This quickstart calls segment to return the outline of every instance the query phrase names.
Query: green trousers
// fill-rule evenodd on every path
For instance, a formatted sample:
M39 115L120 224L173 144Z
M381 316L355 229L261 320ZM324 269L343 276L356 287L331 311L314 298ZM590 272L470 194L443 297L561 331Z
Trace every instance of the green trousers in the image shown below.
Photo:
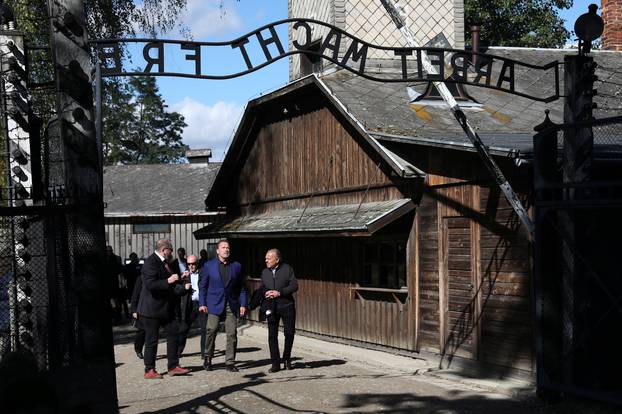
M225 331L227 336L226 345L225 364L234 364L237 345L237 330L238 318L231 310L229 305L227 304L225 311L220 315L208 313L207 325L206 346L205 356L211 358L213 357L216 337L220 320L224 317L225 325Z

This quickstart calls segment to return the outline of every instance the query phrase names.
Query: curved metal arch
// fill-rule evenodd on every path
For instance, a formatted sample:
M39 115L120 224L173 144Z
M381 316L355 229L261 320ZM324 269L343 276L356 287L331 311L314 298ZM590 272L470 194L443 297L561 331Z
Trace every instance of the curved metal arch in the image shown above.
M233 40L217 42L208 42L145 38L113 39L100 39L89 42L104 61L113 58L117 64L114 68L103 67L102 77L121 76L166 76L218 80L225 80L243 76L263 68L281 59L298 54L317 56L366 79L379 82L428 82L432 80L464 84L498 90L540 102L550 102L559 98L559 62L555 60L543 66L531 64L508 58L484 53L473 53L458 49L427 47L391 47L371 44L333 25L313 19L299 18L290 18L267 24ZM163 47L167 44L179 45L180 49L193 50L199 55L194 55L196 66L195 73L164 71L164 56L158 56L158 61L149 63L144 70L124 70L120 61L120 43L144 43L143 56L148 60L148 49L158 47L158 53L163 53ZM204 47L222 47L227 45L233 49L240 48L247 68L238 72L219 75L200 73L200 50ZM298 48L294 42L293 50L285 51L275 30L276 26L289 23L311 30L310 24L318 25L330 30L322 40L319 52L309 49L308 44ZM555 88L555 93L548 96L537 96L515 89L514 76L516 66L532 70L550 71ZM386 78L376 73L371 74L364 69L369 49L389 52L393 52L393 57L402 59L402 73L387 73ZM420 67L420 59L407 59L406 56L419 57L421 52L437 55L439 68L442 74L445 68L445 57L451 55L451 68L455 71L463 71L463 75L450 78L424 74ZM264 52L265 59L256 65L252 64L244 47L254 35L257 39ZM477 82L470 80L466 75L469 57L476 55L480 62L486 62L477 68ZM340 57L338 49L344 37L350 42L345 55ZM491 82L493 75L492 67L495 64L502 67L496 83ZM266 47L271 43L276 43L279 53L274 57ZM261 33L268 29L272 37L264 39ZM102 53L107 48L113 48L118 53ZM417 65L415 71L408 67L408 63ZM154 64L158 64L158 72L151 71ZM456 66L457 59L462 59L460 66ZM326 50L333 50L330 56ZM336 44L330 43L334 37ZM484 77L486 82L479 82ZM357 62L355 66L349 62Z

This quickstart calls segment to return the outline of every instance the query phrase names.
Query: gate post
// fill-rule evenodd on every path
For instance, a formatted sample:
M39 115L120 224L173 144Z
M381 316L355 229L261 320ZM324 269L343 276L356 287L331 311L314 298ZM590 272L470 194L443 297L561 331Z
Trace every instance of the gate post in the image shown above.
M557 198L561 182L561 176L558 171L558 158L557 137L560 126L550 121L548 109L546 111L545 120L534 128L536 132L533 139L534 228L535 226L534 241L533 294L532 309L537 386L538 394L542 396L555 394L548 388L556 380L555 376L559 362L562 358L562 351L557 339L562 336L559 296L553 293L558 291L560 279L559 270L560 260L557 247L558 239L552 225L557 220L555 211L551 207L551 202Z
M577 334L585 330L586 326L582 320L585 315L583 309L585 305L581 297L586 282L585 270L575 259L574 250L580 248L587 224L586 220L579 217L572 207L578 201L589 196L584 187L576 185L589 181L591 177L593 146L593 133L590 125L584 126L582 122L591 120L593 105L592 101L595 64L592 57L581 55L565 56L565 88L564 123L570 125L564 129L563 159L562 163L564 191L563 197L566 207L559 212L560 227L566 230L561 242L562 278L561 282L562 354L567 358L562 369L563 381L568 384L575 384L575 372L580 362L575 356L577 352Z
M86 19L83 0L48 0L56 87L58 92L57 103L57 130L62 155L61 172L58 182L64 195L64 211L55 224L64 231L63 240L50 248L57 250L50 253L67 264L63 274L57 276L65 280L67 306L56 311L64 312L69 321L74 318L75 334L69 341L69 356L61 366L52 367L51 372L62 381L61 402L67 404L66 410L82 408L91 413L118 413L110 306L103 274L105 238L103 218L102 173L95 136L92 84L92 68L87 39Z

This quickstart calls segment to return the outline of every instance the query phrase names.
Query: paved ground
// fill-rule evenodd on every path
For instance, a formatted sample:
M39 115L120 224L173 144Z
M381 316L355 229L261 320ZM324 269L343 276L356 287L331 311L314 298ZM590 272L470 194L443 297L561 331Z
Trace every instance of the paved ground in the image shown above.
M322 341L298 335L294 345L294 370L270 374L266 330L261 326L241 327L238 339L238 374L224 371L224 334L218 334L214 371L204 372L200 359L198 335L189 339L186 352L181 361L182 365L193 370L185 377L165 377L161 380L143 380L143 363L134 355L131 332L128 328L115 328L118 399L121 413L287 413L293 412L316 413L364 412L419 413L517 413L536 412L557 413L618 412L611 408L576 400L554 405L545 404L535 398L532 386L526 382L480 380L462 377L458 372L444 371L429 371L429 361ZM157 369L161 372L166 370L165 343L160 343Z

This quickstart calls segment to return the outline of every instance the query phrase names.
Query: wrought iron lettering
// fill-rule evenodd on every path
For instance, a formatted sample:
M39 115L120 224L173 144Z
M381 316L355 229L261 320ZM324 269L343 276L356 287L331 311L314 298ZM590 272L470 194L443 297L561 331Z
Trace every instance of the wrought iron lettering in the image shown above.
M190 50L194 51L194 54L185 56L186 60L191 60L195 61L195 75L201 75L201 50L200 45L194 44L182 44L180 49L186 50Z
M371 80L385 82L410 82L433 81L454 82L495 89L540 101L549 102L559 98L558 80L559 76L558 62L554 61L544 66L533 65L493 55L478 53L476 66L472 64L471 54L461 50L441 48L395 48L370 44L349 34L337 27L313 19L287 19L266 25L237 39L227 42L196 42L176 40L142 39L118 39L98 40L90 43L96 48L102 67L102 76L136 76L140 75L188 77L210 79L227 79L242 76L268 65L279 59L298 54L314 55ZM205 56L209 56L207 48L227 47L239 53L240 61L246 68L236 73L204 73ZM547 72L542 76L549 76L555 85L555 94L547 96L535 96L517 87L515 75L518 68ZM143 44L144 70L127 70L122 67L121 44ZM195 63L188 72L167 72L165 65L165 55L182 52L185 60ZM369 58L380 55L400 59L401 74L397 76L385 70L374 70L379 62ZM277 28L291 23L293 36L291 50L285 50ZM428 55L437 73L426 73L421 62L422 50ZM312 33L321 33L320 28L329 28L328 34L319 39L319 49L311 49ZM263 58L249 52L255 47L262 49ZM210 69L217 68L216 62L210 61Z
M147 64L143 72L151 73L153 65L158 65L158 73L164 72L164 43L160 41L158 42L151 42L146 45L143 50L143 56ZM157 56L153 58L150 54L151 49L155 49L157 52Z

